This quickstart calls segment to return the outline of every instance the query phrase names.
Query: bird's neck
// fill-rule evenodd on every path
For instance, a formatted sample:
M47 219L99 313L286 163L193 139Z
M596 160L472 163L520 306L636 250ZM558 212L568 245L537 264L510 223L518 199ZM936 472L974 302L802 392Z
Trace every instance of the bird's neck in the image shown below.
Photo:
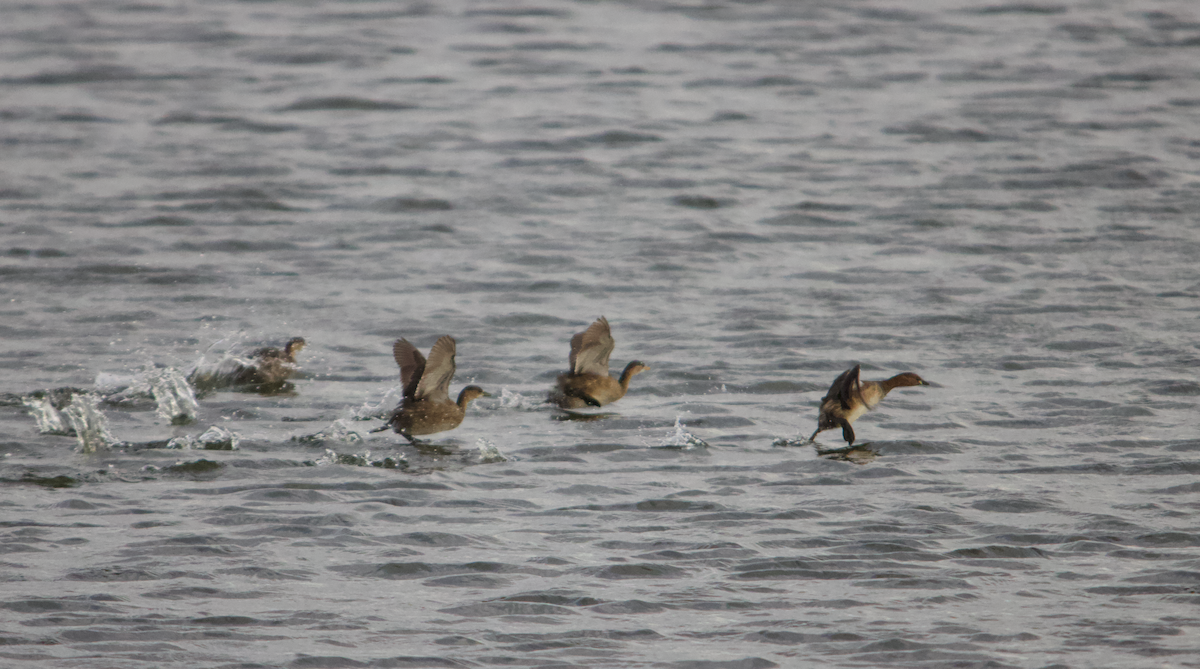
M457 399L456 403L460 408L465 410L470 402L475 398L468 395L465 389L461 391Z
M627 391L631 379L634 374L633 369L635 365L631 364L626 366L619 378L619 383L623 391Z

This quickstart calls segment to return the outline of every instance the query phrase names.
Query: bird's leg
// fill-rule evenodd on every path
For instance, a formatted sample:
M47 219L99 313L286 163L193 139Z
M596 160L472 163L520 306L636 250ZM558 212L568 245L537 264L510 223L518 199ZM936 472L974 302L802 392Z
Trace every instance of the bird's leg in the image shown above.
M855 439L855 434L849 421L844 418L839 418L838 421L841 426L844 440L847 441L849 446L853 446Z

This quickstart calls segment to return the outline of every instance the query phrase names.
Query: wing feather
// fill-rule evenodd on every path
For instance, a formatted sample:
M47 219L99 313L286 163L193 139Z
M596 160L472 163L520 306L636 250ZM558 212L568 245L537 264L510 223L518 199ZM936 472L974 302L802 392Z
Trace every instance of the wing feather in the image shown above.
M609 372L609 359L615 345L607 319L602 316L593 323L584 332L576 334L572 339L572 346L570 359L572 371L577 374L584 373L608 376Z
M417 399L430 398L436 400L449 399L449 385L456 371L455 359L456 343L452 337L446 335L439 338L432 348L423 374L413 396Z
M856 365L851 369L846 371L835 380L827 397L837 397L843 409L849 411L852 407L851 399L857 397L861 402L862 398L860 374L860 365Z
M404 397L409 398L413 397L426 366L426 360L417 348L405 339L401 338L394 343L393 348L394 358L399 366Z

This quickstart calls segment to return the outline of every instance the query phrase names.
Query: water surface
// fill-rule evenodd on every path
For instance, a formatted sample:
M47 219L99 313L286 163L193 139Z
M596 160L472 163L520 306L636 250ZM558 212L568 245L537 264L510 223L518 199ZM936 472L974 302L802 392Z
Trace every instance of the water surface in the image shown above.
M1200 575L1196 427L1200 113L1200 13L1188 2L822 2L590 3L541 0L535 3L38 2L5 6L0 75L0 456L0 658L29 667L875 667L1195 667ZM458 339L456 390L475 382L496 395L473 405L464 424L421 450L375 428L399 395L391 342L404 336L425 350L443 333ZM636 358L652 366L600 420L568 420L541 402L567 358L569 337L603 314L614 326L614 368ZM869 379L915 370L937 386L896 391L855 426L867 454L855 462L819 457L809 443L818 401L836 374L857 363ZM219 389L196 398L163 390L192 370L298 334L309 341L291 390L270 395ZM68 428L39 432L40 390L93 391L115 447L84 448Z

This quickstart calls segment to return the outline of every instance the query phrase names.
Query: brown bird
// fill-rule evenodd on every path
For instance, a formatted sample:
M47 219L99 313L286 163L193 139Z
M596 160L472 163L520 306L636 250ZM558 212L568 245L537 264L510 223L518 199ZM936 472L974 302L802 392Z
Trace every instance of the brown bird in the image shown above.
M248 356L254 364L250 366L241 366L232 382L236 385L263 385L267 386L282 384L297 371L295 355L306 346L304 337L294 337L287 342L282 350L275 347L264 347L256 350Z
M915 373L906 372L882 381L860 381L860 365L855 365L853 368L844 372L836 378L821 403L817 429L810 438L812 442L820 432L838 427L842 428L843 437L851 447L856 439L851 424L868 410L872 410L893 388L907 386L926 386L931 385Z
M575 409L589 406L600 407L620 399L627 392L631 378L650 367L639 361L629 361L618 381L609 375L609 358L615 346L607 320L602 316L583 332L575 334L572 338L569 360L570 370L558 376L556 386L550 393L548 400L565 409Z
M386 424L374 432L386 430L389 426L411 442L416 443L415 437L454 429L461 424L468 404L479 396L490 396L477 385L466 386L461 391L456 402L451 400L448 393L450 382L456 370L455 362L456 342L451 336L441 336L433 346L427 360L408 340L400 339L394 343L393 353L400 370L403 393L401 404L393 411Z

